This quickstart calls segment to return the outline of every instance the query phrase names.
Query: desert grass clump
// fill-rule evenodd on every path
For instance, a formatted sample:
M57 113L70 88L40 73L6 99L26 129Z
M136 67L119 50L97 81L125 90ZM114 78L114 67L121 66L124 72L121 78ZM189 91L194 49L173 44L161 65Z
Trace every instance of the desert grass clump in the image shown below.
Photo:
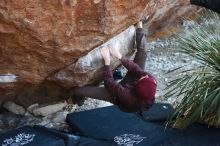
M213 12L208 12L202 19L201 23L196 23L187 31L178 36L177 37L177 46L175 47L179 52L189 56L195 61L198 62L198 66L193 68L180 67L170 72L178 72L178 74L174 79L170 81L168 86L166 89L165 97L168 98L174 96L181 99L181 100L176 107L175 113L170 118L169 123L173 125L174 127L183 128L188 126L194 122L198 121L203 122L218 127L220 126L220 19L219 15Z

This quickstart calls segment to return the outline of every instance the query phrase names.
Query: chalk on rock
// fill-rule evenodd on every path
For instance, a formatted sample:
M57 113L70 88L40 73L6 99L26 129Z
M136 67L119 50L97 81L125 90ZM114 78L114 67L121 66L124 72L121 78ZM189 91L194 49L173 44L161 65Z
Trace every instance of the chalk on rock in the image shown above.
M9 101L8 101L4 103L3 106L3 107L9 111L10 112L17 115L24 115L26 111L24 107L21 106L16 104L16 103Z
M40 107L38 107L34 108L33 113L35 116L46 116L57 112L61 110L66 106L67 106L67 103L65 102L61 103L45 106L43 107L38 106Z

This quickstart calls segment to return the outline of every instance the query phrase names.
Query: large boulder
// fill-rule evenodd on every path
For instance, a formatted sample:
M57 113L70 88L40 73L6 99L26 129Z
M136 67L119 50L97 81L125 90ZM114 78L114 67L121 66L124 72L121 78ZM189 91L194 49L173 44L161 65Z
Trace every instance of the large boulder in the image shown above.
M68 97L70 89L75 86L81 86L95 83L101 79L102 59L97 48L104 43L112 45L120 48L124 55L128 55L132 51L134 40L135 28L131 25L136 23L143 15L149 16L147 26L150 30L149 34L154 34L158 30L164 28L165 24L170 24L167 18L171 18L172 24L178 18L184 14L179 11L187 12L189 7L182 4L181 0L175 0L174 5L172 0L150 0L62 0L21 0L17 1L9 0L1 0L0 3L0 103L6 100L11 100L26 106L36 102L54 102ZM118 61L113 60L113 68L119 65ZM196 10L196 8L190 6L190 10ZM177 10L180 14L178 15L173 15ZM159 26L154 24L160 24Z
M68 79L69 75L69 69L73 69L72 72L80 72L83 70L88 70L87 66L81 66L84 61L80 64L75 62L89 52L126 29L133 24L140 18L148 0L60 0L20 0L18 1L4 0L0 2L0 73L1 91L0 93L1 101L8 100L15 100L25 105L34 102L42 101L42 102L50 100L55 101L68 96L68 89L75 86L87 84L99 76L73 76L77 82L71 83L72 78ZM101 62L100 55L93 55L93 61ZM129 42L125 44L126 48L132 49ZM100 70L98 66L93 66L93 70ZM124 36L128 41L131 36ZM63 70L67 68L67 72L63 74ZM99 56L99 59L95 59L96 56ZM68 66L76 66L71 68ZM63 83L67 81L67 84ZM129 35L134 35L134 33Z

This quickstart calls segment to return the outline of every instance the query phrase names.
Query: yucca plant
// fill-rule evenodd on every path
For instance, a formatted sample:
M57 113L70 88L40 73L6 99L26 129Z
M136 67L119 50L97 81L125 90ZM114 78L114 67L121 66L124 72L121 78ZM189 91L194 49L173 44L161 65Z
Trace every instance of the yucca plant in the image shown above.
M193 68L188 68L180 67L170 72L179 72L175 79L171 80L165 92L166 92L165 97L168 98L173 96L181 98L181 100L176 107L175 113L172 116L169 121L174 127L183 128L188 126L196 121L204 122L214 126L219 127L220 125L220 19L219 15L213 12L209 12L209 13L205 15L202 22L194 24L189 31L182 33L177 38L177 45L175 48L180 52L189 56L194 60L198 61L198 66Z

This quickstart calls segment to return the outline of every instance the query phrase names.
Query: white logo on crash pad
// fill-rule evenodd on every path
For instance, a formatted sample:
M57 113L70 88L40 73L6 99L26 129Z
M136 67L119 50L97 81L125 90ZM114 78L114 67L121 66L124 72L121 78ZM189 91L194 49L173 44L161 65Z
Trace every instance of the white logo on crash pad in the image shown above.
M118 145L125 146L133 146L134 144L138 144L143 141L146 137L141 137L140 135L128 134L123 134L125 135L117 136L115 137L114 140Z
M3 141L2 146L21 146L29 143L33 141L35 136L35 134L31 134L21 133L19 134L13 138L11 137Z

